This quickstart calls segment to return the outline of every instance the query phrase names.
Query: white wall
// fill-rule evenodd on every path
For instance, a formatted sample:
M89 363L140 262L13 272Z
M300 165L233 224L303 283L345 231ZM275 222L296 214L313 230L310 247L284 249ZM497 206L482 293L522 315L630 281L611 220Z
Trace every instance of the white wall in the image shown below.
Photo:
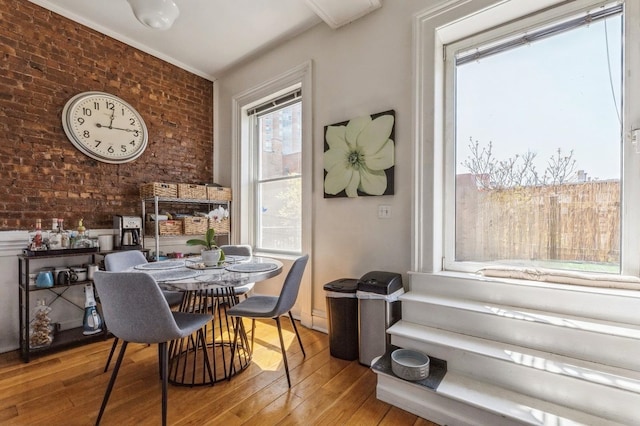
M231 108L233 96L259 85L306 61L313 61L313 161L314 165L313 194L314 218L313 229L312 308L315 315L324 316L325 306L324 284L342 277L359 277L369 271L378 270L405 273L410 269L411 243L412 129L412 15L436 2L424 0L386 0L381 9L334 31L323 23L265 54L229 71L216 82L215 158L214 173L216 182L231 186L231 153L232 149ZM323 199L323 126L362 116L390 110L396 111L396 145L395 196ZM391 205L392 219L378 219L377 214L379 204Z

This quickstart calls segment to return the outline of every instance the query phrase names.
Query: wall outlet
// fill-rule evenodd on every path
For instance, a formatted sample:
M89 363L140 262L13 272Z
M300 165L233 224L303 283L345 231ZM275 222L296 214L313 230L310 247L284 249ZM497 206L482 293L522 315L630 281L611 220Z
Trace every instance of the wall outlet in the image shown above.
M391 218L391 206L389 205L379 205L378 208L378 218L384 219L388 219Z

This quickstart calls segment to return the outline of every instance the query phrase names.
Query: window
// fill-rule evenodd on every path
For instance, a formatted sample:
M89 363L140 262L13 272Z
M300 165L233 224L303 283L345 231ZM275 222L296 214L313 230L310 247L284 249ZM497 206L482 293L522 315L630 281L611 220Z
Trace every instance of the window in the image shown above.
M624 64L639 63L637 58L624 57L625 19L633 19L622 2L601 3L581 1L533 15L444 45L444 153L445 175L444 200L443 268L451 270L474 271L483 266L496 264L636 275L638 270L637 252L631 231L638 229L638 215L625 214L625 210L636 207L637 184L627 177L638 171L638 155L624 146L632 116L637 114L636 100L626 96Z
M296 254L302 252L302 217L301 213L302 193L301 189L302 175L302 108L301 91L297 89L292 92L270 99L247 112L252 117L253 127L251 145L255 151L253 156L255 160L253 185L254 237L255 248L260 251L265 251Z

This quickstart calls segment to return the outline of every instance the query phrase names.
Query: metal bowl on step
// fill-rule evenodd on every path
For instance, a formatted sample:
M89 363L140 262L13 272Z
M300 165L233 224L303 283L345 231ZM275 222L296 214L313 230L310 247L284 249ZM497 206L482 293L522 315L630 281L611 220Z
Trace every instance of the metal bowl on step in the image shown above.
M429 374L430 360L428 356L418 351L409 349L397 349L392 352L391 357L391 364L393 373L397 376L405 380L415 381L427 378Z

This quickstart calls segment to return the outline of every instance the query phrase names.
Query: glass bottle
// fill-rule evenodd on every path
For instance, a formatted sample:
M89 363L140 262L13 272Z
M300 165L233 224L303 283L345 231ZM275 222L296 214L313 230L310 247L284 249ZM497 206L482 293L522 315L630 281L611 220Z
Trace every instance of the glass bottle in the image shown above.
M64 229L64 219L62 218L58 218L58 231L60 235L61 245L61 247L65 249L70 247L69 246L69 236L68 232Z
M58 223L58 219L54 218L52 221L52 227L51 232L49 238L49 249L54 250L61 248L61 235L59 231Z
M35 230L30 233L30 241L29 246L32 251L40 250L44 249L43 245L42 224L41 219L36 219Z
M80 219L77 230L78 232L77 237L74 242L73 245L74 248L90 248L92 245L92 243L88 236L86 232L86 228L83 223L83 219Z
M48 346L52 343L53 339L50 315L51 308L47 306L44 299L38 299L36 306L34 309L33 318L30 328L29 343L31 348L36 348Z

